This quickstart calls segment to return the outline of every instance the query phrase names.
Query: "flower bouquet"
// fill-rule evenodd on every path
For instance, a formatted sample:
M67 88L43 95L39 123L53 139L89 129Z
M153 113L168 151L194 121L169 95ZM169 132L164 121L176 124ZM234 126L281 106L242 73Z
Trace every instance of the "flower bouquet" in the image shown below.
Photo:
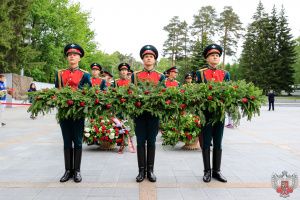
M116 118L113 117L109 118L106 116L101 116L97 118L99 119L90 119L86 122L86 126L84 130L84 139L83 141L89 145L91 145L96 144L100 146L100 149L106 150L110 150L114 149L116 144L120 146L122 145L126 146L127 144L130 129L127 127Z

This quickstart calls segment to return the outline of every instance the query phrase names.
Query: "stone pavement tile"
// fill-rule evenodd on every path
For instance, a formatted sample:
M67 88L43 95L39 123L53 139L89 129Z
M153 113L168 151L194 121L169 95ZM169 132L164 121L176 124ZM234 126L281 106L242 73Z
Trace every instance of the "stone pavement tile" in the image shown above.
M91 199L96 198L94 199L101 198L106 198L111 199L109 198L116 199L127 199L138 200L139 196L139 188L137 187L135 188L95 188L91 189L88 195L87 194L87 199Z
M162 176L157 176L157 183L160 184L176 184L177 182L177 180L175 176L166 176L160 175Z
M226 190L228 189L220 188L203 188L203 190L208 197L208 199L217 200L221 199L224 200L235 200L235 199L232 194L228 191Z
M194 176L193 172L191 171L193 170L173 170L174 174L176 177L181 176Z
M180 188L179 190L184 200L195 200L204 199L202 200L208 199L208 197L206 193L204 192L202 188Z
M0 200L9 199L34 199L41 191L41 189L39 188L5 188L0 190Z
M179 189L177 188L157 188L157 200L184 200L181 194Z
M199 183L199 180L194 176L176 176L176 179L177 183L181 184L184 183L192 184L195 183L195 184Z
M235 199L240 200L255 200L259 199L268 200L285 199L281 197L280 197L278 193L272 188L238 188L240 189L234 188L229 188L231 189L227 189ZM286 199L291 200L295 200L300 198L300 192L299 190L297 195L296 191L297 193L297 190L295 190L294 193L291 193L289 198Z

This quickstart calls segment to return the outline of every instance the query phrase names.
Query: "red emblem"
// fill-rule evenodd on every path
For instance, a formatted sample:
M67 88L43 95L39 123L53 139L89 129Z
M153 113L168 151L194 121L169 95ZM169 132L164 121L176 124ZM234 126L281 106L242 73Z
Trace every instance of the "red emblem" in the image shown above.
M297 186L298 184L298 177L296 174L290 175L288 175L287 171L283 171L281 175L273 174L272 177L272 186L276 191L276 192L280 194L280 197L282 197L286 198L290 196L289 194L292 193Z

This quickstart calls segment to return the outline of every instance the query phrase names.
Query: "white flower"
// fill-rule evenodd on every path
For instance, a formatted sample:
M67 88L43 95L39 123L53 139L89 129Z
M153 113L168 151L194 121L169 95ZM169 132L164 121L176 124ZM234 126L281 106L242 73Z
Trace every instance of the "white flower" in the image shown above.
M106 121L102 120L100 121L103 123Z
M86 133L90 132L90 128L89 127L85 127L84 132L88 132Z
M112 134L109 134L109 138L112 139L114 139L115 134L114 133L110 133Z
M85 133L86 138L87 137L90 137L90 133Z

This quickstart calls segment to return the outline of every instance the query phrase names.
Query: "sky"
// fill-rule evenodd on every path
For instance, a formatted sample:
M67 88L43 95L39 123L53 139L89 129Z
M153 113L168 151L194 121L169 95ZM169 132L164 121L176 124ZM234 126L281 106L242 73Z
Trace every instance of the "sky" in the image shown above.
M201 7L210 5L214 7L219 15L223 10L224 6L231 6L238 15L245 28L252 21L252 17L256 10L259 0L205 0L153 0L149 1L137 0L73 0L73 2L79 2L83 11L87 11L91 13L91 29L96 32L95 40L99 45L97 48L107 53L111 53L118 51L124 54L133 54L131 55L139 61L139 52L142 46L149 44L156 46L160 55L162 54L163 44L167 38L167 34L162 28L167 25L173 16L179 16L180 20L186 20L190 26L193 21L193 17ZM293 37L300 37L299 4L296 0L261 0L267 13L270 13L275 4L278 11L284 6ZM241 53L241 47L239 47L237 55ZM233 57L228 60L234 60L237 59ZM242 42L241 40L238 45L241 46Z

